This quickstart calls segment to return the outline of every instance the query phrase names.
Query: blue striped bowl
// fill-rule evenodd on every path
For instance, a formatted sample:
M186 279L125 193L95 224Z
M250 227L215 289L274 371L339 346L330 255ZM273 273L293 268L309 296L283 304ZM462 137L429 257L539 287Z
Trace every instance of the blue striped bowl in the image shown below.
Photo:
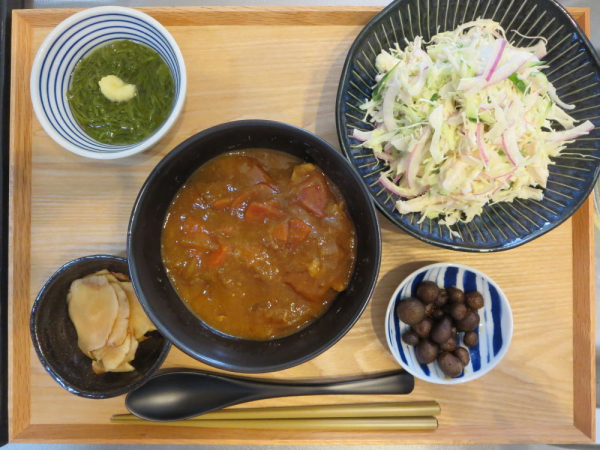
M169 130L178 118L184 103L187 81L185 65L180 49L171 35L160 23L146 14L130 8L106 6L87 9L73 15L62 22L47 36L36 55L31 72L30 87L33 106L37 117L46 132L61 146L74 153L87 157L99 159L112 159L125 157L146 150L158 142ZM124 145L110 145L99 143L88 136L78 124L72 113L66 96L74 68L78 61L95 48L108 42L122 39L128 39L147 45L159 53L170 68L175 84L175 98L173 108L170 115L163 125L150 136L139 143Z
M403 368L419 379L438 384L458 384L478 378L493 369L501 360L507 352L513 334L513 320L510 306L505 295L497 284L485 274L471 267L459 264L438 263L424 267L414 272L400 284L390 300L386 315L386 336L389 347L394 357ZM479 343L476 347L470 349L470 362L461 376L456 378L449 378L442 373L436 362L426 365L418 363L415 356L415 348L407 345L401 340L402 333L411 327L399 321L395 310L399 302L406 298L415 296L418 285L424 280L436 282L440 287L456 286L466 292L478 290L484 296L484 308L479 310L480 324L478 329ZM464 334L460 332L460 344Z

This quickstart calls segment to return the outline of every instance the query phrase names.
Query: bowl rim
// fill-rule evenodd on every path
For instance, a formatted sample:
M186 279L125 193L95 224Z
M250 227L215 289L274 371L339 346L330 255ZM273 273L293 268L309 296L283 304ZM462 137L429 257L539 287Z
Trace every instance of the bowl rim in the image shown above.
M30 81L30 91L33 108L36 116L46 133L60 146L78 155L93 159L106 160L124 158L144 151L158 143L170 130L182 112L187 90L187 73L184 59L178 44L166 28L159 22L144 12L131 8L119 6L100 6L85 9L70 16L57 25L44 40L35 55L31 70ZM128 150L109 152L95 152L83 149L69 142L58 134L50 123L42 109L40 96L38 90L32 87L39 83L40 77L40 67L50 45L56 41L63 33L70 26L81 19L101 14L114 14L117 13L144 20L153 27L165 38L175 54L180 71L180 92L165 122L151 135ZM113 146L118 149L119 145Z
M210 127L195 134L179 144L164 157L154 168L147 177L138 194L133 207L127 233L127 251L130 276L136 293L144 310L159 330L175 347L196 360L219 369L240 373L261 373L274 372L294 367L311 360L328 350L345 336L362 316L373 296L377 283L381 265L382 249L381 229L376 209L365 185L359 179L359 175L342 153L321 137L309 131L297 126L278 121L259 119L248 119L228 122ZM377 231L374 237L376 242L373 282L369 289L365 299L354 315L352 319L343 326L333 339L304 356L286 362L255 367L242 366L237 364L225 363L204 357L186 346L178 344L179 339L169 330L162 327L161 320L147 307L145 297L138 287L139 280L135 266L135 257L132 251L133 231L137 226L138 221L142 220L139 215L140 204L145 197L149 186L156 174L162 171L163 166L177 157L189 147L191 143L201 140L212 134L242 127L273 127L304 135L330 149L335 158L345 165L357 182L357 186L368 201L365 207L369 210L374 221L374 227Z
M385 332L387 345L390 352L400 366L417 378L430 383L444 385L452 385L465 383L479 378L486 374L496 367L505 356L509 348L512 341L514 326L514 321L510 304L507 297L503 291L493 279L483 272L473 267L464 264L443 262L426 265L414 271L403 279L394 292L389 301L385 316ZM460 378L425 378L413 371L409 365L403 363L401 359L396 358L392 350L394 346L390 340L390 333L389 324L391 315L395 314L394 307L398 295L408 282L416 276L421 273L434 268L447 268L453 267L472 272L494 286L498 292L502 303L504 307L503 311L507 311L509 319L508 338L497 355L496 354L492 360L487 366L478 372L466 374Z
M55 364L48 361L41 347L37 332L40 306L45 298L46 291L55 280L60 277L73 266L89 260L108 261L115 261L123 263L128 266L126 258L105 254L98 254L80 257L65 263L50 276L38 293L30 311L29 330L32 343L40 362L46 371L62 388L71 393L81 397L93 399L105 399L125 395L145 383L160 367L166 358L171 347L170 341L165 336L165 342L157 359L147 371L136 381L120 388L105 392L93 392L79 388L64 378L55 368Z
M470 253L489 253L505 251L519 247L538 238L555 229L573 216L585 202L588 198L600 176L600 170L596 169L594 176L594 180L588 187L585 194L572 206L572 211L553 223L547 228L541 231L537 230L522 238L512 239L509 243L496 247L484 248L476 246L469 246L459 243L453 244L430 238L421 234L405 225L395 217L375 199L373 194L369 189L369 194L374 202L376 207L394 226L413 237L428 244L441 248ZM356 37L348 50L341 73L336 95L335 114L337 136L342 152L354 167L351 157L351 153L345 144L346 131L342 125L342 106L346 89L343 88L343 82L349 75L352 60L356 49L373 27L384 17L389 15L392 11L406 3L420 0L394 0L369 20ZM558 9L563 16L575 29L578 37L589 52L591 57L598 71L600 71L600 58L589 38L564 6L556 0L544 0Z

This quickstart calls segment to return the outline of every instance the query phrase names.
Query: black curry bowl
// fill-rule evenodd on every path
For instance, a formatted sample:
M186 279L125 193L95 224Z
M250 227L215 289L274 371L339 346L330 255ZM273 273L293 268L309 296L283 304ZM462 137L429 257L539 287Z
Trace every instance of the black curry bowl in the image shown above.
M176 147L155 167L142 187L132 212L128 236L128 259L134 288L145 310L160 331L177 347L192 357L211 366L234 372L258 373L282 370L308 361L331 347L349 331L364 310L374 290L380 265L381 241L377 215L369 194L358 174L338 151L324 140L302 129L279 122L256 120L247 120L228 123L212 127L193 136ZM353 276L348 288L338 296L326 313L310 325L287 337L266 341L250 340L227 336L212 329L194 314L179 297L169 281L161 257L161 234L165 217L173 197L194 171L207 161L225 152L249 148L267 148L283 151L318 165L339 188L345 200L357 234L357 257Z
M92 360L79 349L76 329L69 317L67 302L67 294L73 281L103 269L128 274L128 265L125 259L107 255L95 255L84 257L68 262L52 275L40 291L33 305L30 320L30 331L33 344L42 365L58 384L71 393L88 398L101 399L124 395L145 383L161 365L169 352L170 344L158 331L151 332L148 338L140 343L132 364L136 370L130 372L95 374L92 369Z

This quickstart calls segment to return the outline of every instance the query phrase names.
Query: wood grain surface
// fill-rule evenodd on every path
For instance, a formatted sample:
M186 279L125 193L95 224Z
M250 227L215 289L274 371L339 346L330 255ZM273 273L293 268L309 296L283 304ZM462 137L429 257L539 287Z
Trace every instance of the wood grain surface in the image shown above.
M131 209L139 188L152 168L178 143L206 127L233 120L255 118L281 120L311 130L337 146L334 117L335 96L343 62L355 36L380 8L235 8L162 8L142 9L166 25L182 50L188 69L188 92L183 114L169 134L151 151L121 160L99 161L79 157L59 147L47 136L33 115L29 97L29 74L33 56L51 28L76 10L19 11L14 14L13 31L10 209L10 438L12 442L259 444L388 444L411 443L431 444L544 442L549 443L590 443L594 437L595 375L594 355L593 234L589 202L571 219L547 235L512 251L483 255L454 252L427 245L397 230L382 216L383 256L380 280L370 305L354 328L334 347L305 365L262 376L279 379L331 378L392 370L398 367L384 341L384 313L393 291L408 273L431 262L459 262L474 266L493 277L509 297L514 316L514 338L505 359L490 373L465 385L439 386L417 380L415 391L406 400L436 400L441 404L440 429L434 432L294 432L270 430L220 430L109 424L110 415L126 412L122 398L98 401L75 397L58 386L40 365L29 338L29 311L36 294L51 274L67 261L89 254L125 255L126 230ZM266 400L246 405L258 406L399 401L394 397L325 396ZM204 367L174 348L164 367ZM585 26L589 11L580 8L573 11L578 22Z

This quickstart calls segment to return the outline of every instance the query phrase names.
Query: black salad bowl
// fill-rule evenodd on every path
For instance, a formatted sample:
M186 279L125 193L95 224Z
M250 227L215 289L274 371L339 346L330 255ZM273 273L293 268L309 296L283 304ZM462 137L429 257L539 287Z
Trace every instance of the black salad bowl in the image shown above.
M359 34L348 52L337 93L336 119L338 136L342 150L361 175L380 211L398 228L427 243L449 249L472 252L489 252L507 250L524 244L552 230L568 219L587 199L600 173L600 102L600 59L583 31L565 9L555 0L395 0L371 20ZM371 96L377 73L374 65L377 54L383 49L387 50L397 42L402 49L417 36L422 36L426 42L439 32L448 31L477 18L490 19L500 23L506 30L508 40L520 47L527 46L530 41L522 36L541 36L548 40L548 54L543 58L551 68L542 70L554 85L560 98L577 107L568 113L581 123L589 119L596 127L590 134L570 143L549 167L550 176L541 201L517 199L513 201L486 205L482 214L469 223L458 223L449 229L436 219L421 220L421 213L399 214L395 207L398 197L384 189L377 180L386 165L352 136L354 128L369 132L373 126L360 110L360 105Z
M79 349L77 342L77 332L68 315L67 294L73 281L104 269L128 275L128 265L125 259L107 255L95 255L80 258L67 263L54 273L40 291L31 310L30 327L32 341L41 363L58 384L68 391L76 395L88 398L101 399L124 395L145 383L160 366L169 352L170 344L159 332L155 331L149 334L149 338L140 343L132 364L135 368L133 372L96 374L92 369L92 360Z
M381 241L377 215L367 190L359 176L344 157L332 146L317 136L297 127L273 121L248 120L222 124L196 134L176 147L154 169L142 187L133 209L128 234L128 259L134 288L145 310L160 331L177 347L192 357L211 366L234 372L258 373L282 370L308 361L331 347L349 331L364 310L374 290L380 265ZM339 188L346 202L357 233L357 261L349 287L338 296L328 311L316 321L296 333L283 338L266 341L248 340L227 336L212 329L196 316L177 295L168 278L161 257L161 234L166 213L175 194L193 172L205 162L225 152L249 148L267 148L286 152L319 166Z

